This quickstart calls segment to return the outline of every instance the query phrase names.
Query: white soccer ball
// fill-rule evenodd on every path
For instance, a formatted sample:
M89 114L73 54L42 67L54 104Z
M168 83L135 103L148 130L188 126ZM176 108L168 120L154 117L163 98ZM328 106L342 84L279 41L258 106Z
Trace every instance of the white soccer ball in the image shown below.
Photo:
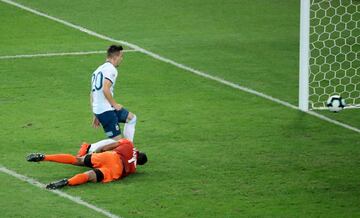
M333 112L338 112L342 110L346 105L345 101L341 96L337 95L332 95L334 96L330 96L327 101L327 104L326 104L329 110Z

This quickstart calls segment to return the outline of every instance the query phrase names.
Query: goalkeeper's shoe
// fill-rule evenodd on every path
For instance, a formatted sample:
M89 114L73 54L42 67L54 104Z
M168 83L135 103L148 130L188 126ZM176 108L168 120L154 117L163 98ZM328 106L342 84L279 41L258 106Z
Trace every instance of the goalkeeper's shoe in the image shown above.
M58 189L63 187L67 185L68 185L68 179L63 179L55 182L49 183L47 186L46 184L46 189Z
M80 147L80 148L77 154L78 157L81 157L87 154L88 154L88 152L90 148L91 145L87 143L83 143Z
M45 156L44 154L38 153L33 153L29 154L26 158L27 161L32 162L38 162L44 160Z

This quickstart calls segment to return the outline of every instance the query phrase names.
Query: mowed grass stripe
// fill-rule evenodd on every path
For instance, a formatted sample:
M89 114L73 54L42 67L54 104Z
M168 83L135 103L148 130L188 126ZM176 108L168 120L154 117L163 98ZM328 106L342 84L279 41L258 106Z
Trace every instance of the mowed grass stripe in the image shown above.
M82 200L80 198L69 195L61 191L57 190L49 190L59 196L69 200L77 204L84 206L101 214L111 218L119 218L119 216L115 215L96 206ZM17 173L17 172L8 169L0 165L0 172L7 174L22 181L26 182L39 188L44 189L45 189L45 184L43 184L33 179Z
M83 52L80 53L75 50L104 49L100 52L90 52L90 54L95 53L104 53L109 44L105 42L76 31L65 29L60 25L49 22L43 19L38 20L35 16L14 10L13 7L4 4L0 4L0 11L3 17L3 22L0 28L0 31L7 34L1 34L2 47L0 54L5 56L1 56L3 63L8 61L14 64L13 60L3 60L5 59L43 57L69 55L83 55ZM14 178L22 180L39 187L43 187L43 184L1 166L1 172L13 176L12 178L6 179L7 183L1 184L4 189L1 194L2 215L6 217L23 217L27 216L34 217L39 215L41 217L68 217L72 215L87 217L97 217L105 215L108 217L119 217L104 210L63 192L55 191L58 195L72 200L73 202L69 203L56 197L49 196L39 189L35 191L27 185L21 185L22 190L14 189L15 184L19 183ZM13 103L14 99L4 101L3 95L0 96L0 108L4 104ZM33 54L33 52L63 51L65 50L70 51L65 53L57 53ZM17 157L16 162L23 162L25 154L21 153ZM2 145L11 153L11 148L7 147L12 142L7 142ZM82 208L76 205L74 206L76 202L86 206L88 208ZM40 84L39 78L29 77L31 80L36 81ZM18 80L15 72L11 80ZM28 84L29 80L21 82L25 86ZM5 164L9 161L1 160L0 164ZM26 53L22 55L16 55L20 52ZM15 90L19 87L12 87L11 90ZM5 131L0 131L1 135L5 134ZM94 210L104 214L103 215L94 212ZM1 87L2 93L7 92ZM46 65L40 67L46 70ZM27 69L20 69L22 73ZM3 78L3 70L0 74ZM21 193L29 196L21 196ZM17 210L20 206L23 210ZM3 122L5 117L1 116ZM41 195L45 199L40 199ZM15 199L25 199L23 201Z
M101 50L103 51L88 51L70 52L51 53L33 54L28 54L10 55L0 56L0 59L11 59L24 58L28 58L45 57L64 56L76 56L81 55L100 54L105 54L106 52L106 50ZM126 50L126 49L122 51L125 52L136 52L136 50Z
M1 213L2 217L69 217L73 216L82 217L110 217L100 213L94 213L94 211L73 202L74 201L82 201L81 199L72 197L73 201L57 197L60 195L66 198L70 196L65 193L57 191L43 191L38 187L43 188L43 184L40 184L35 180L25 177L5 168L0 165L0 184L2 188L0 201L1 205ZM30 184L34 186L29 186Z
M223 84L242 91L247 92L266 99L280 104L290 108L298 110L298 107L287 102L266 94L252 89L221 78L216 76L211 75L205 72L200 71L177 62L147 50L139 46L129 42L122 40L115 39L88 29L79 25L76 25L67 21L55 17L38 11L21 4L8 0L0 0L6 3L13 5L22 9L43 17L47 18L83 32L101 39L122 44L152 57L156 59L167 63L173 65L186 71L197 75ZM360 133L360 129L342 122L338 121L312 111L305 113L316 117L323 120L350 130L355 132Z
M128 54L121 69L121 78L115 90L116 97L139 116L137 145L148 152L151 162L137 174L122 181L106 185L92 184L65 190L129 217L138 216L158 217L163 216L234 216L280 216L288 217L299 215L358 215L358 172L357 168L359 153L357 135L295 112L247 94L224 88L209 81L198 80L195 76L182 75L180 70L138 54ZM2 113L1 122L8 123L2 130L1 144L7 144L2 148L1 162L24 173L30 172L41 181L47 182L85 170L76 167L48 164L30 165L23 160L25 153L35 150L49 152L75 152L82 138L95 140L103 136L102 130L94 131L89 128L88 87L78 84L88 84L90 72L103 60L103 55L89 57L58 57L30 60L6 61L0 66L7 83L1 84L1 97L7 99L7 104L0 105ZM21 138L13 137L13 133L20 134ZM39 78L35 82L30 78Z
M211 81L198 80L195 75L181 74L182 70L139 53L127 53L120 69L119 80L114 91L117 99L126 107L138 115L139 119L135 144L149 155L149 165L139 168L138 174L110 184L88 184L63 190L125 217L159 217L163 216L176 217L190 216L197 217L211 217L226 216L230 217L267 215L274 216L282 214L286 217L302 214L328 215L329 200L334 215L360 213L357 206L359 189L356 185L360 174L357 164L360 153L356 133L333 126L293 110L288 110L279 105L233 89L223 87ZM0 149L6 156L0 156L0 162L22 174L31 173L33 177L44 183L72 175L87 169L48 163L28 164L22 159L28 152L37 151L49 153L75 153L83 139L93 141L103 138L103 131L90 129L91 114L88 105L88 87L79 84L87 84L92 70L103 61L103 56L99 55L68 57L56 57L36 59L18 59L15 66L11 60L3 61L1 67L9 83L0 85L3 91L0 96L9 100L7 104L0 105L3 112L0 122L12 123L2 128L1 144L10 145ZM42 86L29 78L40 78ZM14 131L23 137L13 137ZM345 183L348 188L342 189Z
M26 13L22 10L17 9L10 5L0 2L0 13L2 16L2 21L0 27L0 41L2 42L0 52L0 56L6 56L22 54L27 55L25 54L55 53L63 52L92 51L106 50L109 45L109 42L104 41L70 28L64 28L62 25L35 15L30 13Z

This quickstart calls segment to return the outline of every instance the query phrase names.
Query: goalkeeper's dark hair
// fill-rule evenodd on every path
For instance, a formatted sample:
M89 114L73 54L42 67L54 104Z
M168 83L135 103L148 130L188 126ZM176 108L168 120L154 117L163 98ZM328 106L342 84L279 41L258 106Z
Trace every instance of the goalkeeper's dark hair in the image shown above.
M144 165L147 161L147 157L145 153L139 151L137 159L137 164L140 165Z
M121 45L111 45L107 50L107 57L111 57L117 54L124 49L123 48Z

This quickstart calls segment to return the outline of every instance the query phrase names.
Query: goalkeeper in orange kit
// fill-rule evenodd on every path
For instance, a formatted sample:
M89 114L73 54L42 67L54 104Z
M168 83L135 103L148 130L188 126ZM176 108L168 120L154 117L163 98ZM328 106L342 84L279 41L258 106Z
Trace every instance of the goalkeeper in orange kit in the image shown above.
M92 169L83 173L78 174L68 179L64 179L51 183L46 186L47 189L57 189L66 186L71 186L83 184L90 181L93 182L102 182L104 183L119 179L136 172L136 166L145 164L147 161L147 157L145 153L138 151L130 140L125 139L121 139L117 141L110 139L109 140L101 143L89 144L83 144L80 149L78 155L74 156L70 154L54 154L50 155L37 153L33 153L27 156L27 161L34 162L46 161L90 167ZM100 152L98 153L92 153L94 152Z

